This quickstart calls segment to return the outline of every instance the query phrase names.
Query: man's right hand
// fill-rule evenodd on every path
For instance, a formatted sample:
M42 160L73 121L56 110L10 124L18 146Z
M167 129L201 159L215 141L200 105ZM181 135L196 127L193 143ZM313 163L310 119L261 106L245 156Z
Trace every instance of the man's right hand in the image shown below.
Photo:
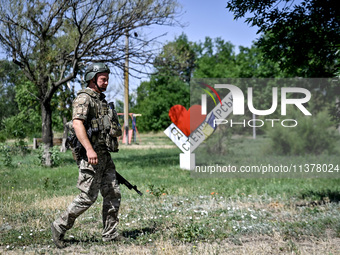
M88 149L86 153L87 153L88 163L89 163L93 165L97 165L98 164L98 160L97 153L92 149Z

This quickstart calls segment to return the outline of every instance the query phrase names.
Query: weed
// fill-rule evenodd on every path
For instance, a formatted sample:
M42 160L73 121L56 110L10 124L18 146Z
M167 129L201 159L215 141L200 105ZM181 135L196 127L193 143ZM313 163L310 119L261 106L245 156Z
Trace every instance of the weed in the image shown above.
M51 158L52 162L52 167L57 167L60 165L61 161L60 153L59 148L60 147L54 146L50 149ZM38 161L39 165L43 166L45 165L44 150L43 146L40 146L38 150Z
M196 223L192 220L190 220L190 222L184 226L180 225L177 224L176 227L177 231L175 235L180 241L188 242L192 242L198 240L204 239L205 235L204 227L203 226Z
M51 182L51 179L47 177L45 178L43 178L43 186L45 190L46 190L50 189L55 190L59 189L59 181L57 180L52 180Z
M150 194L158 198L162 197L161 196L169 194L164 185L162 185L159 187L155 187L155 185L153 184L149 184L149 190Z
M288 251L292 253L293 254L301 254L301 253L298 248L296 244L291 240L289 240L288 243Z
M52 162L52 166L56 167L60 165L61 162L60 153L59 147L55 146L53 146L51 150L51 156Z
M21 139L17 140L16 140L14 144L13 151L14 153L19 154L23 156L24 156L30 153L30 150L28 148L28 143L25 141Z
M2 155L2 161L5 166L9 167L13 166L12 163L13 160L12 159L10 146L6 144L1 144L0 147L0 152Z

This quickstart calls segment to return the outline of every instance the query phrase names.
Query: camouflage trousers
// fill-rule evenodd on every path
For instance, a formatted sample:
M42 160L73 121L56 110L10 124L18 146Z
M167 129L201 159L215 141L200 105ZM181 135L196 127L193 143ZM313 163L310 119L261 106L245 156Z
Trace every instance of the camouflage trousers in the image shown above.
M81 192L72 202L64 213L62 213L60 217L53 222L54 227L62 234L63 234L73 226L76 219L79 216L84 212L96 201L99 191L103 197L103 206L102 210L103 230L102 235L104 240L110 240L118 236L116 229L119 222L118 215L119 206L120 206L121 195L118 183L116 177L115 166L108 152L97 152L98 158L98 165L92 165L82 159L79 163L79 175L77 187Z

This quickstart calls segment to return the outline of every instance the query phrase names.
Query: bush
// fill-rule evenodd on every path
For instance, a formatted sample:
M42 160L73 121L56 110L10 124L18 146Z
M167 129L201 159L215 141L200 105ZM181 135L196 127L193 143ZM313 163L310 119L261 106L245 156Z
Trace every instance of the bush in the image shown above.
M12 146L12 153L15 154L24 156L30 153L30 151L28 147L28 143L22 139L19 139L15 141L14 146Z
M19 155L24 156L31 152L30 151L28 148L28 144L24 140L18 139L20 140L16 140L14 144L10 144L4 143L0 144L0 160L5 166L9 167L13 167L12 160L13 162L12 157L14 155Z
M4 119L2 123L4 128L3 127L2 133L8 138L23 139L26 137L36 133L41 133L41 119L40 119L36 117L38 114L31 109L26 112L21 112L16 115Z
M334 153L336 142L339 138L334 129L334 124L330 119L329 115L325 112L321 112L314 116L298 116L295 114L295 119L299 124L295 127L289 128L280 126L276 126L267 131L268 135L271 139L270 150L271 151L277 154L292 155L315 154L320 154L327 151L329 153Z
M0 133L0 143L2 143L6 142L7 138L7 136L3 130L1 130Z
M9 145L7 144L0 144L0 151L2 158L1 156L1 161L5 166L9 167L13 166L12 163L11 149Z
M52 167L57 167L62 163L61 161L60 154L60 150L58 146L53 146L50 150L52 163ZM44 147L42 146L40 146L37 153L38 159L38 164L42 166L44 166L46 162L45 163L44 152Z
M217 155L221 156L222 155L231 154L232 152L232 145L231 147L232 141L231 139L232 135L232 131L229 127L229 130L226 125L221 125L219 126L218 126L215 132L210 136L208 138L204 143L204 147L209 157L212 155Z

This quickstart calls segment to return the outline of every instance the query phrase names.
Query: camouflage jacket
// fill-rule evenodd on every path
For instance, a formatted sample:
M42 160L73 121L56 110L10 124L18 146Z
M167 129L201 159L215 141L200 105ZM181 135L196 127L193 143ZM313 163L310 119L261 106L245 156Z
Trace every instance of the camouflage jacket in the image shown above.
M98 93L89 88L84 89L79 91L76 98L73 102L73 113L72 120L79 119L84 121L84 125L87 131L91 128L91 137L89 137L93 147L96 149L107 149L111 151L118 151L118 142L116 137L121 136L121 129L116 112L115 112L113 103L110 102L111 108L108 107L108 104L103 93Z

